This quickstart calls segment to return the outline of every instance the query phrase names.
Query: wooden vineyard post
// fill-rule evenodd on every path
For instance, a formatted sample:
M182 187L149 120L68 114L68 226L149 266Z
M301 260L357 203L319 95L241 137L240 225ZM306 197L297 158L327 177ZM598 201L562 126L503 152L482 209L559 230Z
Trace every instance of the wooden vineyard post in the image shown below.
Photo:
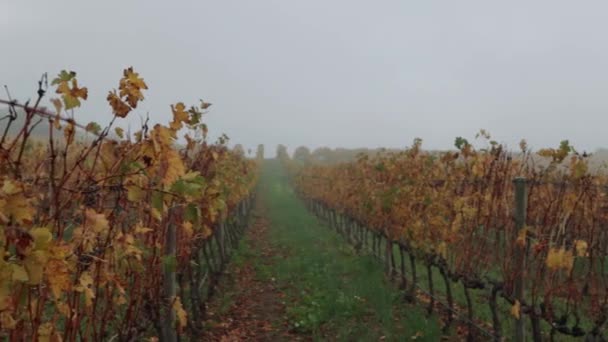
M176 298L177 293L176 278L176 228L175 224L172 220L175 212L175 208L171 208L168 213L167 226L167 234L165 240L163 271L163 293L166 299L164 307L165 311L165 315L160 315L165 318L161 321L162 327L163 342L177 342L177 335L175 326L176 316L173 307L173 302Z
M514 179L515 201L515 211L514 215L516 236L514 236L515 240L523 228L525 230L527 205L527 187L525 178L518 177ZM515 299L522 303L524 298L524 291L525 285L524 280L526 263L525 246L515 243L514 252L515 250L515 270L514 295ZM523 315L520 314L518 319L516 321L515 328L514 341L519 342L525 341L525 321Z

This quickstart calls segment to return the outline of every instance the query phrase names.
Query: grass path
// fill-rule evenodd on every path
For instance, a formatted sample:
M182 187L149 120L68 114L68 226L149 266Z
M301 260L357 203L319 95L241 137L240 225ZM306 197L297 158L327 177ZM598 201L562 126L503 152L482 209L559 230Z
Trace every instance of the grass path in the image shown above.
M223 341L253 340L260 341L328 340L333 341L437 341L441 339L439 324L435 317L428 318L420 307L405 305L398 290L385 279L380 265L369 256L359 255L335 233L326 227L307 211L303 204L294 195L277 161L267 161L264 166L254 220L232 261L227 274L221 281L218 294L209 304L206 340Z
M273 266L276 251L268 244L268 224L264 209L258 200L253 217L253 221L244 241L239 247L238 252L234 255L228 268L219 283L217 296L212 298L207 310L206 333L202 341L292 341L301 339L290 332L287 326L280 321L286 321L285 312L284 295L273 280L261 275L259 270Z

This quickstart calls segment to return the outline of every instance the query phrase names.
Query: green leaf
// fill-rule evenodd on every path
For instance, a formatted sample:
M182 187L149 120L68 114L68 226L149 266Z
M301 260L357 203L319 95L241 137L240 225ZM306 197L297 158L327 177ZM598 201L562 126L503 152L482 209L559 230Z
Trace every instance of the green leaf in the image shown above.
M469 143L466 139L461 137L457 137L455 140L455 147L460 150L465 147L469 145Z
M572 148L569 144L569 140L563 140L560 142L560 146L559 148L560 150L565 152L566 153L570 152Z
M90 132L98 135L99 134L101 130L101 126L98 123L94 122L90 122L85 128L87 132Z
M163 267L163 269L167 272L175 272L177 268L177 260L175 255L168 255L162 257L161 260Z
M54 85L60 84L62 82L67 82L74 78L76 75L76 73L72 71L70 71L62 70L57 77L53 80L51 84Z
M153 208L154 208L160 212L162 212L164 204L163 197L163 193L162 193L158 191L154 191L152 195L152 199L151 200Z
M121 165L121 171L124 173L132 173L130 172L140 171L145 174L145 169L142 164L136 161L133 161L129 162L123 162Z
M124 130L122 128L118 127L116 127L115 130L116 135L120 138L123 139L124 137Z
M190 126L194 126L200 123L201 121L202 114L197 108L193 107L188 111L190 113L189 124Z
M191 203L189 204L188 204L185 210L184 217L185 220L188 221L195 223L198 223L200 215L199 214L199 208L196 204L192 203Z
M579 178L584 177L588 170L587 164L583 161L579 161L575 164L574 169L574 174L575 178Z
M64 102L65 108L67 110L74 108L79 107L81 104L80 100L76 97L72 96L68 96L64 95L62 98Z
M222 199L218 199L218 205L217 209L220 211L224 211L227 207L227 206L224 200Z
M171 189L172 192L179 194L183 196L195 196L202 193L203 183L204 185L205 180L202 176L198 175L193 175L185 179L183 178L176 181L172 184Z
M171 187L171 192L173 192L181 195L185 195L187 188L186 182L185 182L182 180L178 180L174 182Z

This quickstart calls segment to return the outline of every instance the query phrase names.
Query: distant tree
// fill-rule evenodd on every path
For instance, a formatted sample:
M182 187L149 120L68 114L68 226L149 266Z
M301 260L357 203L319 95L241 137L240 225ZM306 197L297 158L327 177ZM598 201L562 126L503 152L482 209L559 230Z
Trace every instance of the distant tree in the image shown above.
M263 144L259 144L257 148L256 158L259 160L263 160L264 158L264 146Z
M333 153L331 149L327 147L322 147L315 149L312 153L312 158L316 161L322 163L328 163L332 161L333 159Z
M293 159L302 163L309 163L311 160L311 155L310 151L307 147L303 146L299 146L295 151L293 157Z
M287 152L287 147L281 144L280 143L277 147L277 150L276 157L281 160L285 158L289 158L289 156Z
M234 152L241 156L245 156L245 154L243 146L240 144L236 144L233 149Z

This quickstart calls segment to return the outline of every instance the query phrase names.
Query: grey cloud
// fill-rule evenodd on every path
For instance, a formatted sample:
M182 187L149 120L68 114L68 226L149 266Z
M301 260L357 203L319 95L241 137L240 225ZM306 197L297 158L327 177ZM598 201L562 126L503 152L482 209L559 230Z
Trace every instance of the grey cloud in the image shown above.
M293 149L299 145L340 147L401 147L422 136L428 149L450 148L455 136L472 137L479 128L487 128L497 139L514 147L521 138L527 138L532 147L554 146L562 139L570 139L578 148L591 150L606 145L608 69L607 3L599 1L513 1L507 2L471 1L188 1L166 2L136 1L0 1L0 43L0 83L9 85L14 96L23 99L33 95L37 78L45 70L52 74L66 68L78 71L80 81L89 87L91 98L77 113L78 120L108 122L110 114L104 99L107 91L115 87L124 67L133 65L151 86L140 114L149 113L154 121L168 121L171 102L196 103L201 97L215 104L206 119L214 137L224 132L249 149L263 142L271 152L279 142ZM137 125L136 116L128 122Z

